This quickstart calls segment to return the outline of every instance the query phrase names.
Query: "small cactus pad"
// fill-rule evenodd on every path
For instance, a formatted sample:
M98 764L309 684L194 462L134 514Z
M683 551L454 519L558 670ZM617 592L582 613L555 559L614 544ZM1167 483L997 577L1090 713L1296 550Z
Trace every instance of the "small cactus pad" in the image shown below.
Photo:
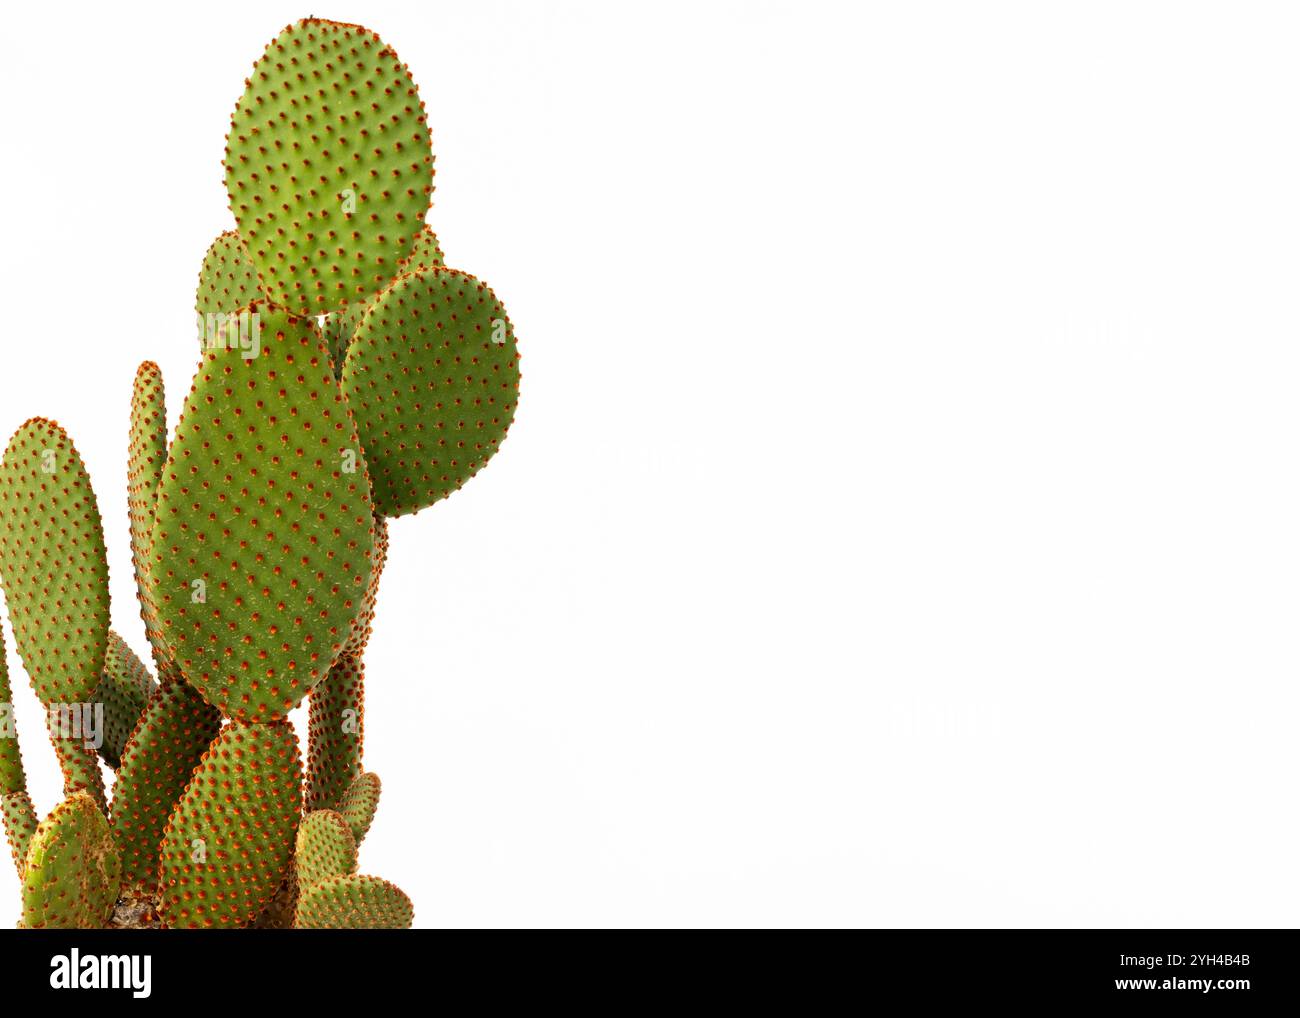
M294 730L288 721L251 725L233 722L225 727L208 749L168 822L162 842L160 872L160 911L168 927L241 927L260 914L281 885L292 856L301 803L301 765Z
M398 275L421 270L445 266L445 259L438 240L432 228L426 225L421 232L414 245L410 254L399 268Z
M103 730L99 753L104 762L116 770L120 763L123 750L157 685L147 668L119 635L110 630L103 677L93 697L94 702L103 704Z
M350 828L342 816L333 810L317 810L306 814L297 832L294 863L300 888L307 888L331 877L350 874L355 870L357 861L357 845Z
M17 648L39 699L45 704L86 702L98 685L106 651L109 616L108 571L100 513L82 460L64 430L52 421L36 418L22 424L7 448L0 471L0 570Z
M377 877L358 875L343 875L329 878L313 886L301 888L296 915L295 927L305 929L379 929L384 928L405 929L410 927L413 919L413 907L407 895L394 885Z
M331 370L328 353L315 323L257 304L251 312L256 353L232 343L205 354L178 425L159 490L151 580L167 647L184 676L226 715L237 720L262 721L286 715L324 675L350 635L370 578L374 525L366 469L352 419Z
M432 194L433 162L430 133L424 108L408 69L376 34L358 26L308 19L287 27L258 60L233 115L224 159L230 206L266 296L273 302L299 314L326 314L374 293L387 284L421 232Z
M107 821L92 799L84 794L74 794L61 803L37 829L30 841L23 871L23 924L26 928L79 929L103 928L111 915L120 889L121 865Z
M257 273L238 234L232 230L221 234L214 240L206 253L201 267L196 297L196 312L199 322L200 347L207 347L214 335L209 328L208 316L230 314L265 298L258 283Z
M7 667L5 641L0 635L0 796L26 790L26 779L17 734L16 719Z
M38 824L33 805L26 791L16 791L0 796L0 811L3 815L3 823L15 865L21 877L30 840L37 828Z
M125 884L152 886L157 878L160 842L169 814L181 796L201 758L220 730L221 714L203 700L199 693L182 680L163 684L150 699L139 722L123 750L115 784L111 813L114 835L121 850Z
M164 384L161 372L155 363L146 361L140 365L135 378L131 400L128 457L128 507L132 560L141 615L156 663L164 656L154 605L148 586L149 541L155 514L157 491L167 453L167 439Z
M311 691L309 713L309 745L305 804L309 810L332 809L337 806L353 781L360 774L363 743L364 669L360 656L345 652L336 660L327 677Z
M358 775L341 798L337 810L347 822L358 845L362 842L373 821L379 800L381 788L380 781L376 774L367 772Z
M401 276L375 300L357 329L346 358L342 378L343 391L354 414L370 471L376 509L392 517L417 511L456 491L495 453L515 414L520 374L514 335L504 308L486 285L455 269L428 269Z
M352 303L345 308L327 315L323 328L337 370L341 372L346 353L357 326L370 306L370 301ZM411 253L398 268L397 275L415 271L444 266L443 254L436 236L426 224Z

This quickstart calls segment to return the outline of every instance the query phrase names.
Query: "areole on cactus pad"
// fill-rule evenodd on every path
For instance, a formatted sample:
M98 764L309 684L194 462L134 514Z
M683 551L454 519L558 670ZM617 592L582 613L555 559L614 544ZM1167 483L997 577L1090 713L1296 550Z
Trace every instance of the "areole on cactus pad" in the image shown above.
M138 366L126 424L126 512L145 659L110 626L108 567L100 507L72 438L50 419L32 418L15 432L0 463L0 579L17 648L41 706L64 779L64 801L39 823L15 733L0 739L0 811L23 893L23 927L375 928L411 926L415 910L395 884L357 871L358 849L375 819L381 780L363 764L365 665L389 543L387 518L426 508L460 487L497 451L515 415L520 370L513 326L495 293L468 273L446 267L437 236L425 220L434 186L430 128L410 71L369 28L308 18L284 29L257 60L232 116L224 166L233 224L220 224L202 259L195 302L201 345L199 365L169 441L163 374L152 360ZM306 764L290 716L310 694ZM12 720L10 683L0 638L0 706ZM101 765L116 771L109 797Z

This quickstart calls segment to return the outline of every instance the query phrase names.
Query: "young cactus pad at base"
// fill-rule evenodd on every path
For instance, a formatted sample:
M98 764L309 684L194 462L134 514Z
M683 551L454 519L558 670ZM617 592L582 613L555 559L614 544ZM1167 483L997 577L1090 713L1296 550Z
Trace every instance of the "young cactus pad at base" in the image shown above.
M296 913L295 927L305 929L409 929L413 919L413 908L406 894L389 882L370 876L347 875L329 878L310 887L301 887Z
M328 353L315 323L263 305L253 305L261 337L254 357L235 343L206 353L178 425L160 487L153 543L152 585L166 644L185 678L229 718L261 722L286 715L323 678L350 635L371 575L373 519L366 473L354 424L331 370Z
M167 824L161 848L161 914L169 927L240 928L259 914L279 888L290 862L301 808L301 768L296 737L288 721L251 725L234 722L223 729L203 758Z
M88 795L77 793L65 800L39 826L29 844L23 874L23 926L34 929L90 929L103 927L111 914L120 888L120 861L107 822L99 809Z
M319 810L307 813L297 833L294 861L294 865L300 889L310 887L328 878L353 873L357 862L357 843L345 819L338 813L331 810Z

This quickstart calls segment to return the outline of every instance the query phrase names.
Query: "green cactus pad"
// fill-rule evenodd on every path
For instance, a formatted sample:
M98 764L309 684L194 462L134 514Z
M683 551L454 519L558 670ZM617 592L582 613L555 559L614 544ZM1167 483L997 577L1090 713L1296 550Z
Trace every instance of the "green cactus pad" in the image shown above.
M402 276L376 299L358 327L346 357L341 383L356 421L369 466L376 510L395 517L427 507L461 487L496 451L514 417L519 384L519 359L512 330L504 308L488 287L467 274L451 269L426 269Z
M230 206L267 298L299 314L325 314L379 291L393 276L419 236L431 200L433 171L430 132L422 102L407 68L376 34L358 26L308 19L287 27L256 63L232 118L224 163Z
M37 829L30 841L23 871L23 925L27 928L69 929L105 928L116 902L120 887L121 865L107 821L92 799L84 794L74 794L61 803Z
M26 790L26 779L17 736L16 719L7 667L5 641L0 633L0 795L6 795Z
M206 253L201 267L196 297L196 314L200 322L199 337L201 347L206 347L213 334L208 327L207 316L233 313L265 298L258 281L257 273L238 234L232 230L221 234L214 240Z
M288 713L326 673L351 633L370 579L373 520L366 469L352 419L333 376L325 344L314 322L257 304L251 311L260 326L257 357L235 344L206 353L180 419L159 490L151 580L167 647L183 675L230 718L264 722Z
M301 888L296 914L295 927L305 929L352 929L409 928L413 920L413 907L407 895L394 885L377 877L358 875L334 876L312 886Z
M367 772L357 776L342 797L336 810L346 820L358 845L362 842L373 821L381 792L380 780L376 774Z
M353 302L342 310L327 315L323 328L337 370L341 372L347 349L358 325L370 305L370 301ZM437 238L431 228L426 225L417 240L411 253L398 268L396 276L415 271L444 266L444 258Z
M100 757L114 770L119 767L122 753L129 738L139 721L150 698L158 687L148 669L119 635L110 630L103 676L93 698L94 702L103 704L103 741L99 748Z
M333 665L327 677L312 690L309 711L309 746L306 791L306 806L309 810L332 809L337 806L355 778L360 774L363 741L364 668L359 656L344 652Z
M300 891L331 877L350 874L355 870L357 861L357 843L347 822L338 812L330 810L317 810L306 814L297 832L294 860Z
M250 725L234 722L226 726L210 746L167 823L162 842L160 869L160 911L169 928L229 928L243 926L261 913L280 887L291 859L301 804L301 767L295 732L288 721Z
M157 491L167 453L167 441L164 382L160 371L154 362L145 361L137 370L131 398L128 458L128 507L132 560L141 615L155 661L160 663L165 656L156 618L156 612L148 586L149 541L155 514Z
M27 851L31 838L39 825L32 802L26 791L16 791L0 796L0 811L3 815L3 823L15 865L21 878Z
M71 715L55 714L52 708L46 719L51 741L63 775L65 796L71 796L79 792L89 794L100 810L106 810L106 792L97 750L89 741L90 734L84 724L84 713L80 720L73 721ZM74 709L79 712L83 709L78 704Z
M186 683L178 680L163 684L151 698L122 752L114 789L111 818L114 835L121 850L124 881L129 885L151 886L156 882L161 839L169 814L185 790L195 769L220 729L221 714L203 700L200 694Z
M20 427L6 450L0 472L0 570L17 648L38 696L43 704L87 702L98 684L105 658L109 620L108 572L101 517L85 467L67 434L54 422L36 417Z

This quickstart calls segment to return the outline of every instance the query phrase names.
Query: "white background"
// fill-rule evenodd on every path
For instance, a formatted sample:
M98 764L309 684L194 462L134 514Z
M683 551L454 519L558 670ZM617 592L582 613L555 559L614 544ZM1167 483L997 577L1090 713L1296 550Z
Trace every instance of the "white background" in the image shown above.
M144 651L131 580L124 491L127 402L137 362L155 358L169 381L173 419L195 363L192 298L204 248L230 222L220 167L228 118L253 61L284 24L308 13L367 24L408 61L429 105L438 165L433 223L451 263L489 281L510 308L525 359L521 411L503 451L462 493L396 525L368 664L367 765L383 776L384 797L360 864L410 892L419 925L1295 926L1300 913L1297 711L1300 706L1300 356L1296 288L1300 273L1300 15L1283 3L336 3L332 8L229 0L216 10L181 4L15 4L5 11L1 403L5 432L38 412L67 425L92 471L109 530L115 626ZM29 777L42 814L57 802L56 768L7 632ZM17 917L16 879L0 878L0 916Z

